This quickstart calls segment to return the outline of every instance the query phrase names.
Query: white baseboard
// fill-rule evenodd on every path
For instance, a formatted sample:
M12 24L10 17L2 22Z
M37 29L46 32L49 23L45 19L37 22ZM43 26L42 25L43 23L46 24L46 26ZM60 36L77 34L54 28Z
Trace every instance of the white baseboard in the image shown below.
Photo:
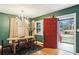
M75 55L79 55L79 53L75 53Z

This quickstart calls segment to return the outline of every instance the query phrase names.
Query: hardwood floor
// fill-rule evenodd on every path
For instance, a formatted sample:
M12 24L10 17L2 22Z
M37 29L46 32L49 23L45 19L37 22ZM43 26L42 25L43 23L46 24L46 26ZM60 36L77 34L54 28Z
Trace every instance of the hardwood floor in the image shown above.
M34 55L75 55L69 52L57 49L48 48L44 48L40 50L33 53L31 54Z
M40 46L35 46L35 48L33 49L27 48L29 49L23 48L18 51L17 51L16 55L75 55L73 53L59 49L48 48L44 48ZM9 48L6 48L4 51L4 55L13 55L13 51L12 53Z

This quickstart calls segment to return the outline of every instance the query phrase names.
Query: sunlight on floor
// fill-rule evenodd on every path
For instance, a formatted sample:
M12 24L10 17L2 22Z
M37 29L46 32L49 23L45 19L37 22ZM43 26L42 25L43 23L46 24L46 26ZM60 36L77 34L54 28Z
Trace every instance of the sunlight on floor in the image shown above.
M59 43L58 48L62 50L67 51L69 52L74 53L74 49L72 44L63 43Z
M50 48L44 48L38 51L33 53L32 55L74 55L74 54L63 50Z

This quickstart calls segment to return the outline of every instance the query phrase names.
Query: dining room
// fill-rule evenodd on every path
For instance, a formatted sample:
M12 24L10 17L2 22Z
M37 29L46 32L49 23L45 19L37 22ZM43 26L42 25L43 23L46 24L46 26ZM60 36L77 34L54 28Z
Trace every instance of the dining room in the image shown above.
M0 4L0 55L73 55L78 53L79 51L78 47L79 48L78 44L79 44L78 42L78 32L76 32L76 26L77 26L78 29L78 25L76 25L77 18L78 20L79 5L71 4ZM62 16L64 16L65 14L66 18L70 19L70 22L65 25L63 25L64 29L63 28L62 33L63 31L67 34L68 33L72 34L69 29L72 27L73 28L74 28L73 32L73 36L71 37L74 37L73 39L74 40L73 43L74 47L72 48L74 49L73 53L66 51L63 50L58 48L58 42L59 40L57 39L63 38L58 31L59 27L58 29L58 22ZM73 18L72 17L72 13L73 15L74 20L72 25L69 26L71 27L66 26L68 24L72 23L71 19L69 18ZM68 35L66 36L70 38L66 38L67 41L71 39L72 40L72 38ZM69 28L66 30L70 32L68 32L64 31L65 27ZM60 18L56 18L59 16L60 16ZM69 43L72 43L70 40ZM58 8L53 8L56 7ZM71 16L67 16L70 15L71 15ZM65 24L66 20L64 23ZM77 24L79 24L78 22ZM75 36L76 37L77 37L76 39Z

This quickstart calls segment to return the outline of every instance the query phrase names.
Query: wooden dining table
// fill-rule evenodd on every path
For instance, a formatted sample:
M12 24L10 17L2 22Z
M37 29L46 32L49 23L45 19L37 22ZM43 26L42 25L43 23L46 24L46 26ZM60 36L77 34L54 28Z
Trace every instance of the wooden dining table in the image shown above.
M16 41L21 40L29 40L34 39L34 36L26 36L22 38L20 37L10 38L6 39L13 42L12 43L13 54L16 54L16 45L19 43L16 43Z

